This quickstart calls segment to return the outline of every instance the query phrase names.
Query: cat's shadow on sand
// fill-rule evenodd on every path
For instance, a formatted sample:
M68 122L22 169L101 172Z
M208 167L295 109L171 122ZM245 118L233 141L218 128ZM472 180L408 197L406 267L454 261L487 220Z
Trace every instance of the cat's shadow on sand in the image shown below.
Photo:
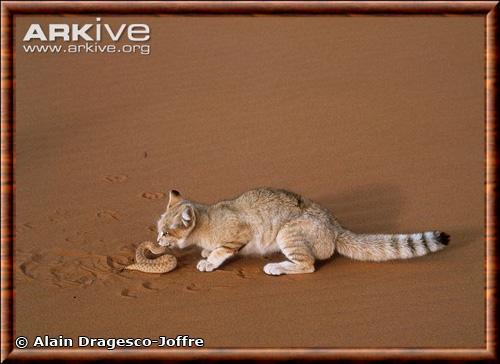
M367 185L357 186L351 189L325 195L321 195L313 200L328 209L339 222L344 227L356 233L391 233L397 231L399 226L398 221L403 205L403 199L402 194L398 186L394 185L371 184ZM315 264L317 270L321 269L323 265L327 264L330 259L319 261L318 259ZM337 252L334 256L338 256Z
M398 186L392 185L370 184L371 185L358 186L350 190L317 197L314 201L327 208L338 220L342 226L356 233L371 233L375 234L408 233L410 227L402 229L399 218L404 207L403 195ZM455 249L462 249L470 243L484 235L484 230L477 227L458 226L453 228L448 227L446 231L451 237L451 243ZM319 269L330 260L323 261L316 261L316 269ZM433 226L431 221L428 226Z
M343 191L326 195L321 195L313 200L326 208L337 218L341 225L357 233L388 233L393 232L398 226L398 219L403 207L402 199L402 194L399 188L394 185L370 184L369 185L359 186Z

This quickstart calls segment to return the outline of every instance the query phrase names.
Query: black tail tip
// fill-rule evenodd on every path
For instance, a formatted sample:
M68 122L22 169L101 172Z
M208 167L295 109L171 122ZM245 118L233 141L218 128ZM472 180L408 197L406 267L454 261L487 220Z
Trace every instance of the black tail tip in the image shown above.
M450 235L446 234L448 233L441 232L437 232L437 241L442 244L446 246L449 244L450 239Z

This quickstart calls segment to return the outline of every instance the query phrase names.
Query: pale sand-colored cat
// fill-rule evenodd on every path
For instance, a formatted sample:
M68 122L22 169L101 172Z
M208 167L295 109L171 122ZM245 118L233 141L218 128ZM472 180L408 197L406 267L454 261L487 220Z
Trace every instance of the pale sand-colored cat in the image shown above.
M206 259L199 260L197 270L208 272L215 270L227 259L237 254L266 254L281 251L288 260L277 263L269 263L264 266L264 272L271 275L303 273L310 273L315 270L314 263L316 259L329 259L336 250L343 255L357 260L376 261L411 258L440 250L448 243L449 235L438 231L433 231L410 234L356 234L342 227L328 210L308 199L284 190L269 188L259 188L244 193L237 198L210 205L201 204L185 199L175 190L170 191L168 206L157 223L158 233L157 241L162 246L184 248L195 244L202 248L201 256Z

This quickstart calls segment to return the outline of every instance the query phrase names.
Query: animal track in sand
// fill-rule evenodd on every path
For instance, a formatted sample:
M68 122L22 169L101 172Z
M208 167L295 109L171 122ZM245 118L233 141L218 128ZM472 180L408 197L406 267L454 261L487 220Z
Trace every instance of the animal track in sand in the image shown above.
M76 231L75 233L69 236L65 237L65 241L70 243L77 244L86 244L88 243L88 239L87 237L88 233L86 232L82 232Z
M122 288L120 295L124 297L131 298L137 298L137 296L132 293L129 289L124 288L123 290Z
M113 183L121 183L125 182L128 178L128 176L126 175L108 175L103 178L106 182Z
M235 270L237 271L235 272L238 277L246 279L247 277L247 275L244 269L237 269L239 270Z
M231 284L231 286L240 284L242 280L250 280L254 279L261 274L261 268L255 267L248 267L244 268L224 269L217 270L217 271L225 274L228 279L227 283ZM227 288L226 286L220 285L221 288Z
M35 278L34 274L37 267L37 265L33 262L28 261L20 264L19 267L22 273L27 277L32 279L36 279Z
M20 224L16 226L16 231L19 233L23 233L34 229L34 228L33 224L29 223L23 223L25 224Z
M70 212L66 210L62 209L56 209L53 214L48 217L49 221L53 223L58 223L62 222L67 219L70 215Z
M129 279L120 274L124 265L128 263L128 258L123 256L118 256L114 257L103 255L91 254L85 251L76 249L56 249L49 252L45 251L40 251L29 253L20 252L16 254L19 263L18 268L22 274L19 276L23 276L31 280L35 280L47 283L61 288L70 287L87 287L97 283L106 285L119 283Z
M193 283L191 283L184 287L184 289L190 292L209 291L212 289L218 290L220 289L224 289L233 288L233 286L229 285L222 284L211 285L210 288L206 287L202 287L197 284Z
M157 291L158 291L161 289L152 282L147 281L142 284L142 287L148 290Z
M109 210L100 210L96 213L96 217L101 218L108 219L112 219L118 221L120 220L118 212Z
M185 287L185 289L191 292L194 292L199 291L202 289L199 286L194 283L190 283L189 285Z
M165 197L166 195L165 193L161 192L145 192L140 196L146 199L151 200L161 199Z

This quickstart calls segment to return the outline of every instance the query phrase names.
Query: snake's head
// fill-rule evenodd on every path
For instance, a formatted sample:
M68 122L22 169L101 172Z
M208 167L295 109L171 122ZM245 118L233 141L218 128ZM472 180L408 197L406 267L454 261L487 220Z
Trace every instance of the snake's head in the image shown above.
M184 248L188 245L186 242L189 235L195 226L196 220L195 208L191 202L182 198L181 194L177 191L173 190L169 192L169 200L166 211L161 216L157 224L157 232L158 230L157 241L160 246L171 247Z

